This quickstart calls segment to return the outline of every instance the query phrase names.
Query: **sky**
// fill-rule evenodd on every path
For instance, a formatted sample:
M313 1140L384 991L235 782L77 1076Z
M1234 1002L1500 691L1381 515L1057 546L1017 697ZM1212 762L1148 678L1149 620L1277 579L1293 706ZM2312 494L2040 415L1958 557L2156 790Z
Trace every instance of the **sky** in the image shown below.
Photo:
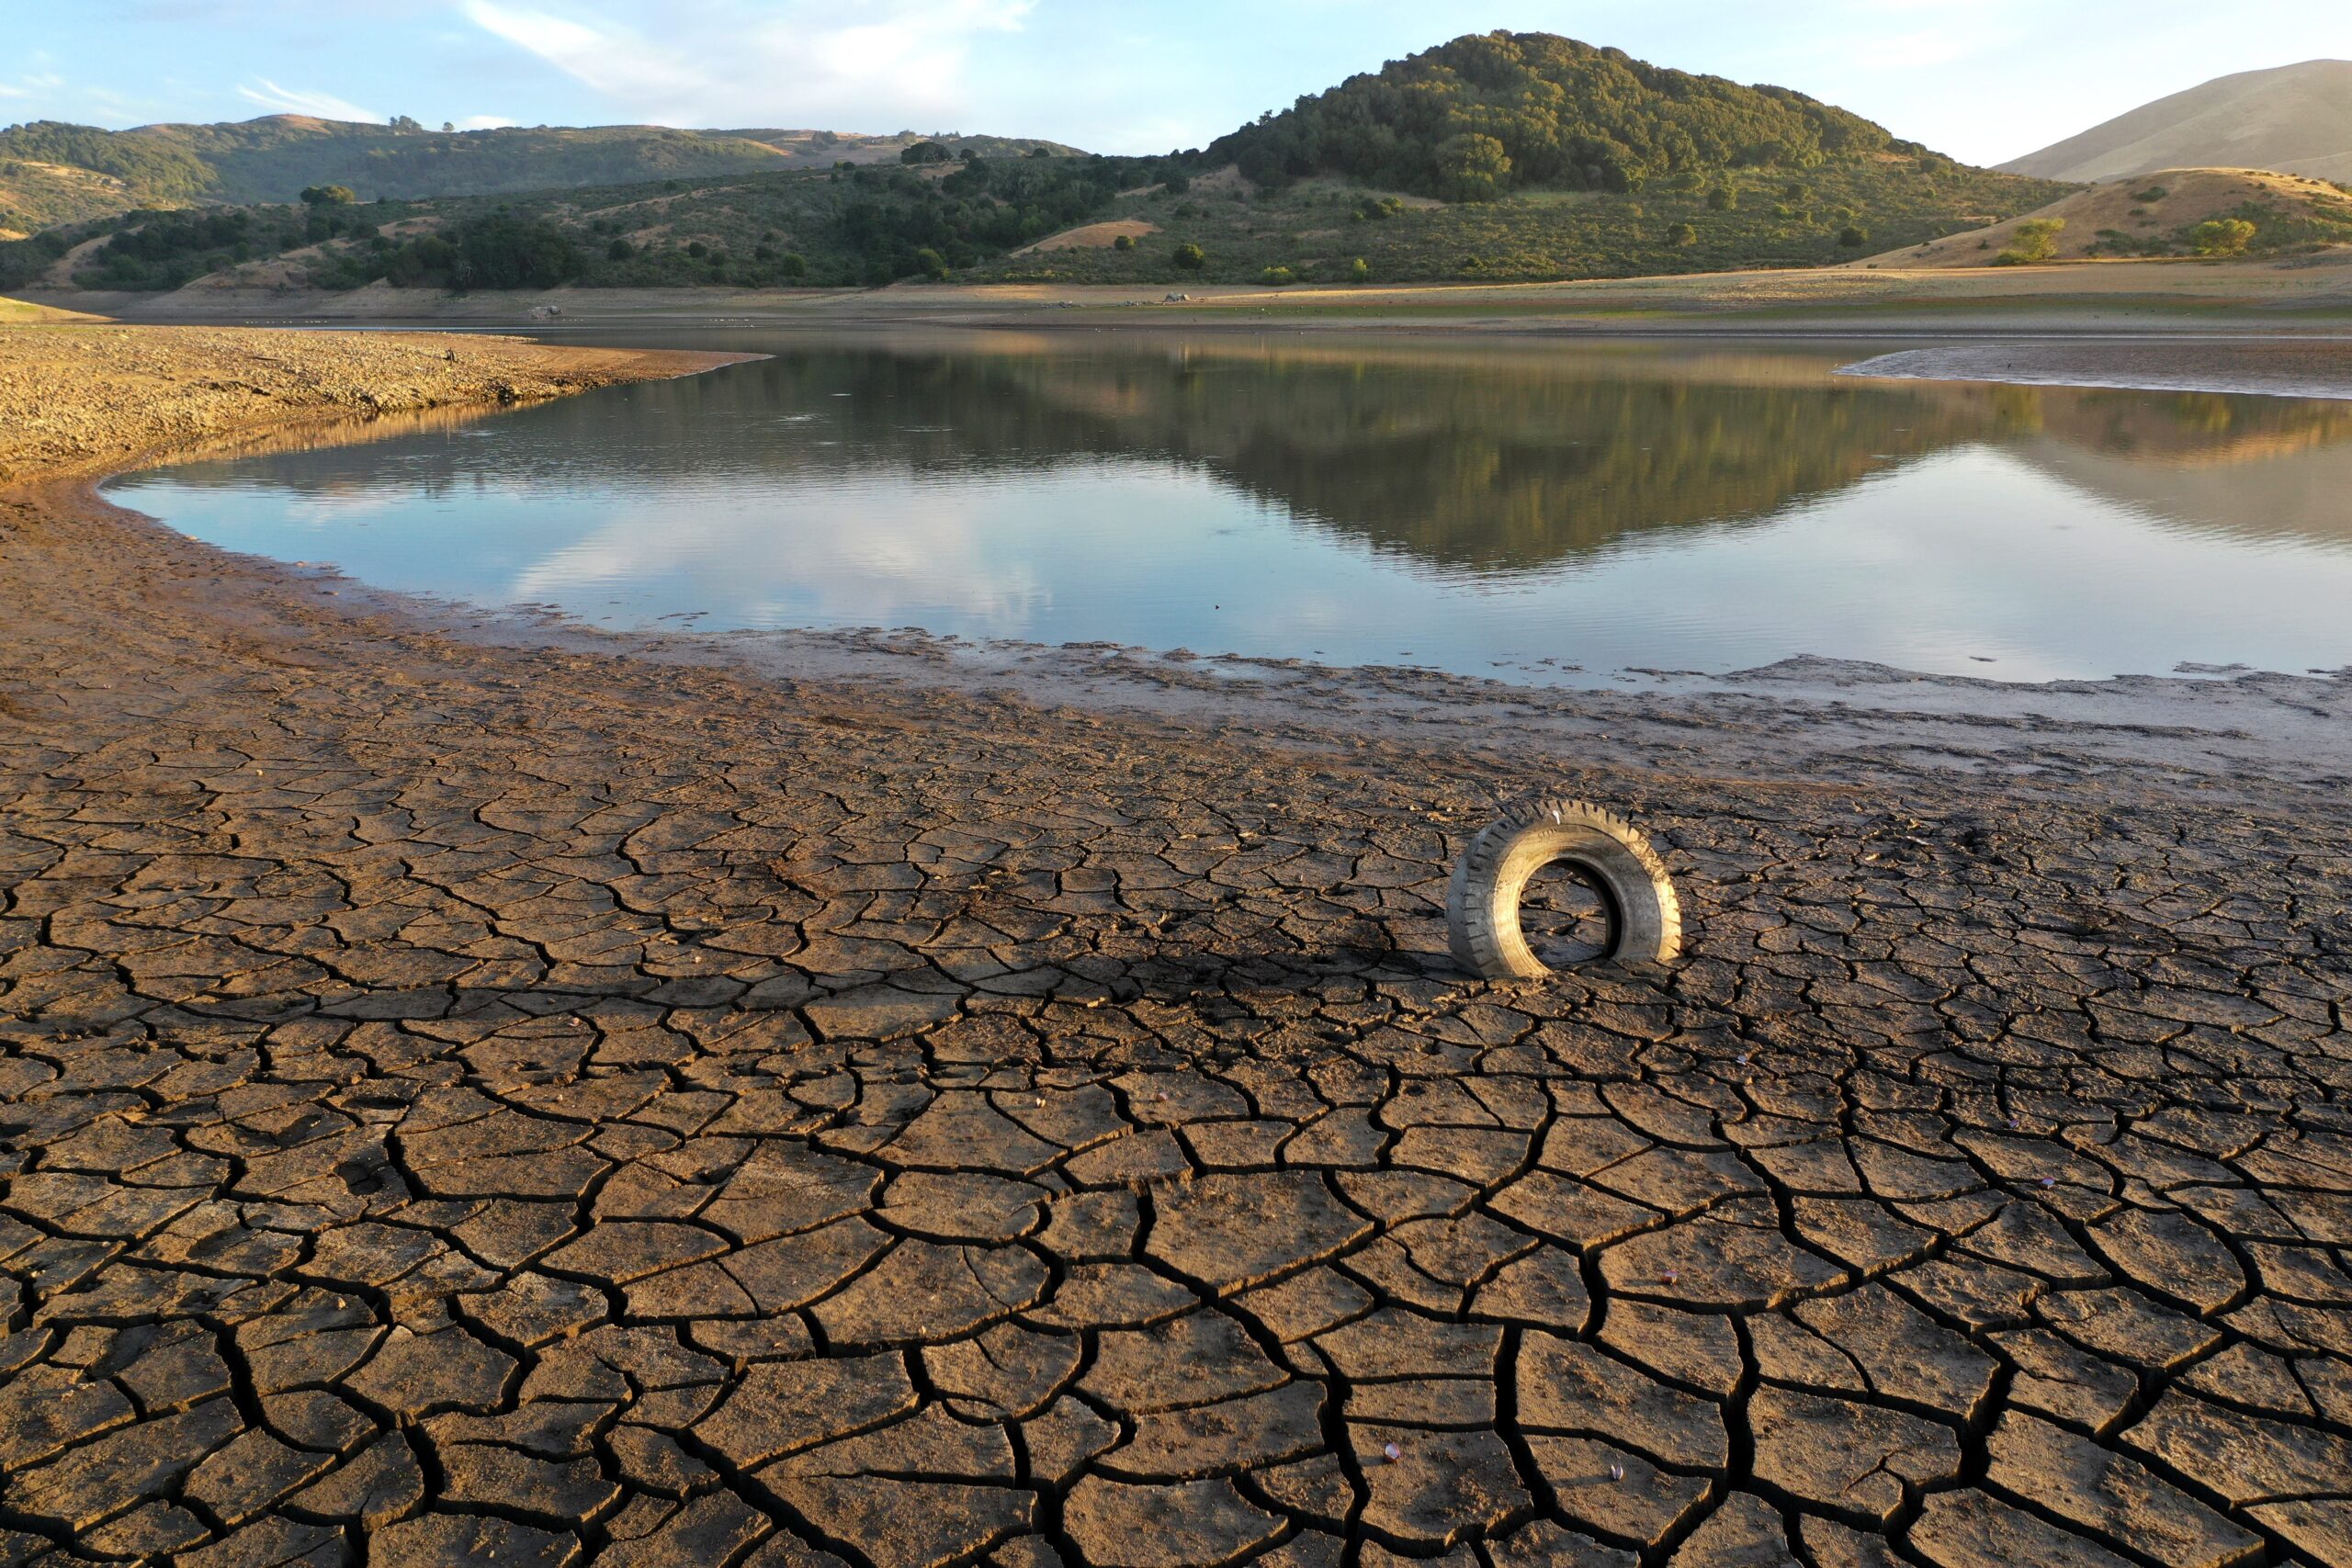
M1157 152L1201 145L1258 114L1456 35L1498 28L1555 31L1677 68L1800 89L1968 162L1990 164L2033 151L2149 100L2217 75L2352 53L2352 6L2308 0L419 0L365 7L331 0L0 0L0 125L45 118L119 128L161 120L213 121L288 111L372 121L402 113L432 125L657 123L682 127L941 130L1044 137L1105 152Z

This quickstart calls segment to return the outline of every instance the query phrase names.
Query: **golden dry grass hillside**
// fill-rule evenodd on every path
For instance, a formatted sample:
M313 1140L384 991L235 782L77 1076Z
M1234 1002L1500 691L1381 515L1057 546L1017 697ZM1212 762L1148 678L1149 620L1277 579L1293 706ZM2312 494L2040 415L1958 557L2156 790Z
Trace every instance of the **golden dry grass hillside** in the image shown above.
M2188 167L2257 167L2338 180L2352 180L2352 61L2322 59L2221 77L2151 103L1999 167L2006 172L2065 181L2099 182L2138 178L2154 171Z
M2244 254L2265 254L2319 245L2352 243L2352 198L2342 187L2312 177L2256 170L2199 168L2165 170L2131 180L2088 186L2018 218L1850 263L1851 268L1956 268L1999 265L2002 254L2018 248L2021 227L2041 220L2062 221L2045 261L2059 262L2198 254L2194 231L2206 221L2239 218L2256 226Z
M0 324L17 325L52 322L90 321L100 318L36 303L0 297Z

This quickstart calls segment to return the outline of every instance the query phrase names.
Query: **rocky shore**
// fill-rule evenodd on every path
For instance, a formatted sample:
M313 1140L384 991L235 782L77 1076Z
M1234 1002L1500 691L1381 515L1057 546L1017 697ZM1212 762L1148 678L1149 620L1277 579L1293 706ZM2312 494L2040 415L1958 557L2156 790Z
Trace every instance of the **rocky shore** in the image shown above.
M2352 1562L2352 820L2341 676L2050 693L1819 668L1723 691L1529 697L1304 671L1253 683L1116 650L991 670L913 638L746 648L628 641L445 615L198 545L96 498L88 479L165 445L400 406L483 404L692 367L684 355L597 355L486 340L42 327L0 336L0 1562L733 1563L822 1568L1650 1564L2324 1564ZM1672 970L1476 985L1444 960L1445 873L1498 798L1534 785L1605 799L1649 829L1683 889L1689 955Z

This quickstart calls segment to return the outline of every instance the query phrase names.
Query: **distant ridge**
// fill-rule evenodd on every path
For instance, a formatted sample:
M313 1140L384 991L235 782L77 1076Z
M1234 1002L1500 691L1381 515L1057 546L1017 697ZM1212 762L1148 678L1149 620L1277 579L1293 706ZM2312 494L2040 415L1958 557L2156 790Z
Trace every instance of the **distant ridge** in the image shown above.
M2224 76L2154 102L2027 156L1998 165L2005 172L2079 183L2127 179L2165 169L2189 167L2264 169L2352 182L2352 61L2315 60L2291 65Z
M150 125L119 131L54 121L36 121L0 130L0 230L26 231L138 209L293 201L305 186L336 185L352 188L361 199L498 195L672 179L695 181L751 174L896 162L903 149L927 137L911 131L883 135L803 130L680 130L658 126L549 127L435 130L407 119L386 126L281 114L241 122ZM1040 139L937 134L951 148L1013 157L1040 148L1063 155L1077 150Z
M981 137L940 137L933 147L865 142L845 173L793 132L641 132L695 141L628 143L628 131L510 130L497 142L394 126L378 164L294 207L288 193L224 209L104 217L0 244L0 288L137 291L245 288L797 288L879 287L913 279L1052 283L1322 283L1536 280L1826 265L1981 228L2064 197L2064 185L1968 166L1801 92L1686 73L1552 34L1499 32L1460 37L1269 114L1204 149L1147 157L1018 156ZM577 164L606 154L702 159L722 141L755 158L740 174L666 167L583 185ZM267 123L290 149L363 129L287 119ZM393 173L443 194L401 198ZM544 174L536 192L489 183ZM330 177L308 164L301 186Z

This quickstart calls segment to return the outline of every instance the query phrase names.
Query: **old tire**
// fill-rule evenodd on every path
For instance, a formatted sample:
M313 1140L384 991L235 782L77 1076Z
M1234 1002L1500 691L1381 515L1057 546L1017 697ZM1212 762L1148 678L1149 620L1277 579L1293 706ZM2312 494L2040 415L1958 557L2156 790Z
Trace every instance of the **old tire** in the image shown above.
M1464 967L1486 979L1538 978L1553 973L1528 944L1521 919L1521 901L1533 874L1550 864L1566 863L1580 871L1600 894L1608 910L1611 936L1605 960L1628 964L1670 963L1679 953L1682 934L1679 899L1664 864L1644 835L1617 815L1587 802L1539 797L1514 807L1471 841L1455 866L1449 889L1447 911L1452 953Z

